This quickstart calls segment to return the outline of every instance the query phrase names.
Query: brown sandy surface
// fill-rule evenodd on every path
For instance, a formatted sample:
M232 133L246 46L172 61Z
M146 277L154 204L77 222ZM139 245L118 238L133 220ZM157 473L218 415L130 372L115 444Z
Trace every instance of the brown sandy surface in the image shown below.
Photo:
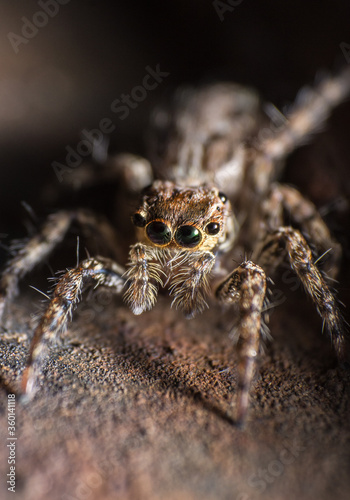
M91 315L82 307L65 335L63 344L53 348L50 360L44 367L40 390L27 405L16 399L16 495L2 493L1 498L40 499L138 499L235 499L239 500L262 499L348 499L350 489L350 449L349 372L338 368L328 340L321 332L320 322L302 292L286 292L289 300L275 310L271 318L274 341L268 345L252 396L251 409L245 429L238 429L232 424L230 402L235 391L235 356L232 342L223 329L225 322L220 310L214 307L197 319L188 321L169 308L168 300L162 297L154 310L139 317L133 316L117 299L102 307L93 306ZM9 467L7 463L7 394L17 389L28 349L28 300L12 308L18 323L1 338L2 387L1 408L1 479L3 487Z

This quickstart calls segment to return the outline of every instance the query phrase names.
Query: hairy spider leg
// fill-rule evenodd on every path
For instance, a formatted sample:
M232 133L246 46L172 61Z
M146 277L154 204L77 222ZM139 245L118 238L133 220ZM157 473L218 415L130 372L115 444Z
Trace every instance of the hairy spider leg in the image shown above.
M324 277L315 264L311 251L305 239L299 231L291 227L280 227L267 236L258 256L257 261L265 270L269 274L276 266L286 256L291 267L299 278L305 290L314 303L318 313L321 317L329 332L337 355L340 360L343 360L345 355L345 322L338 305L336 298L332 293Z
M102 285L110 288L116 293L121 293L125 281L123 277L124 269L112 260L100 257L82 260L79 265L72 269L67 271L59 280L54 290L48 305L35 331L30 347L27 365L22 378L22 393L29 397L34 393L39 369L43 360L47 354L49 346L53 343L58 334L64 330L72 316L72 312L79 301L84 288L88 283L95 282L95 288Z
M262 138L258 138L253 145L248 144L243 152L241 162L244 166L244 177L236 205L245 218L253 221L260 206L260 202L268 193L272 182L278 179L283 171L284 162L288 155L309 140L310 136L321 129L333 110L347 98L350 93L350 68L346 68L336 76L323 78L321 82L313 88L304 88L300 90L295 102L288 112L282 125L276 127L272 122L260 131ZM220 168L215 174L220 178Z
M298 191L290 186L275 183L271 185L269 196L262 202L260 210L260 228L261 226L261 218L264 222L263 231L260 229L262 241L266 236L266 232L272 231L284 226L291 226L300 230L304 237L312 247L311 249L315 257L327 253L327 275L333 279L338 274L342 251L340 243L335 240L332 236L329 229L323 220L314 204L308 200ZM254 235L258 234L259 229L256 224Z
M171 282L170 291L170 295L173 297L172 306L181 309L184 314L187 318L192 318L198 313L202 312L208 306L205 298L209 291L208 277L212 269L215 262L215 257L213 253L207 251L203 252L193 252L187 260L180 272L177 272Z
M219 301L229 305L237 304L239 313L239 319L237 335L238 365L238 385L236 399L236 421L237 425L242 425L245 419L249 403L249 396L255 371L260 346L261 332L263 327L262 320L262 314L266 292L266 277L265 273L261 267L251 261L245 261L238 266L216 289L216 296Z
M59 244L63 240L73 221L77 221L81 226L85 228L89 227L93 230L94 234L98 236L112 253L113 257L115 256L115 251L118 247L118 239L113 228L106 219L97 216L86 210L76 210L72 211L61 211L51 215L46 220L38 234L26 241L15 243L19 249L10 260L3 272L0 282L0 324L2 320L5 310L6 304L14 299L18 292L18 285L20 280L47 257Z
M161 264L154 261L160 258L158 249L141 243L138 243L130 247L128 269L125 274L127 288L124 294L124 299L134 314L139 315L153 307L157 299L159 285L163 284L161 277L163 273Z
M290 111L287 115L285 124L260 143L257 148L257 157L265 157L265 161L257 162L253 167L253 178L256 179L254 193L263 193L267 191L272 180L277 178L280 169L281 163L290 153L306 142L310 135L320 130L334 108L344 101L350 93L350 69L347 67L336 76L323 78L314 88L305 88L301 89Z

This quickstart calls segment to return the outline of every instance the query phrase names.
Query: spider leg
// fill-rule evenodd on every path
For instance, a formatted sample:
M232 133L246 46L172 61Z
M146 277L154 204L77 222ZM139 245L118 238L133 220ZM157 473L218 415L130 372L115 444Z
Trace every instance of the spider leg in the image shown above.
M260 214L264 221L263 232L261 239L265 238L266 234L266 226L269 232L286 225L298 228L305 238L312 246L312 251L319 256L327 253L327 275L335 279L339 268L341 257L341 246L332 236L327 226L321 217L314 204L308 200L297 190L289 186L277 183L273 183L269 196L261 203ZM254 235L258 234L260 219L253 229Z
M345 354L344 350L345 344L345 323L339 308L335 297L332 293L324 277L316 265L310 248L305 239L299 231L291 227L280 227L266 237L264 244L256 258L259 263L265 270L269 274L274 270L279 262L286 256L289 261L291 267L299 278L305 290L311 298L315 305L318 313L321 317L331 335L332 342L339 359L343 359Z
M9 261L2 275L0 282L0 319L2 317L6 303L14 298L18 293L18 282L50 253L63 239L71 223L72 215L68 212L62 211L54 214L49 217L39 233L24 243L18 252Z
M35 331L31 342L27 366L24 372L22 380L22 393L29 396L33 394L35 390L35 385L39 368L48 351L49 346L55 339L60 332L65 329L75 307L79 300L85 285L95 281L95 287L102 285L112 288L116 293L120 293L124 284L124 278L122 277L124 270L116 263L109 259L98 257L84 260L78 264L75 268L67 271L59 280L54 290L45 312L42 317Z
M305 88L300 91L294 104L287 116L285 124L258 145L258 155L266 159L256 162L254 166L255 171L253 177L258 181L255 192L263 192L267 190L271 181L275 179L280 169L281 161L285 159L288 155L298 147L306 142L310 135L318 131L323 125L335 107L344 101L350 93L350 69L346 67L344 70L334 77L326 77L318 85L313 88Z
M56 172L59 180L68 188L79 189L93 186L105 182L115 182L117 181L129 190L138 192L151 183L153 179L152 169L149 161L142 157L126 153L123 153L111 156L101 163L95 164L92 162L83 163L78 169L65 168L68 175L63 176L61 171Z
M128 269L125 274L126 284L127 289L124 295L124 299L135 315L139 315L145 311L151 309L154 305L156 301L158 292L158 284L162 285L161 274L164 274L161 268L161 264L155 261L160 259L159 253L156 248L140 243L138 243L130 247Z
M259 351L262 325L262 313L266 290L266 276L262 268L251 261L245 261L232 272L218 287L215 294L218 300L228 305L237 304L240 315L237 334L238 340L237 344L239 361L238 368L238 383L237 396L236 419L237 424L243 424L247 412L249 401L249 394L253 379Z
M23 243L20 248L10 260L4 270L0 280L0 323L2 320L6 305L10 301L18 294L18 284L20 280L47 257L58 245L63 240L73 221L77 221L83 227L88 227L93 229L93 233L99 237L108 247L114 257L119 246L117 238L113 228L105 219L98 217L87 211L81 210L73 211L61 211L51 215L43 225L39 233Z
M315 88L305 88L300 91L294 104L282 121L281 125L276 126L271 122L269 126L262 127L260 131L261 136L252 147L248 146L246 150L242 161L245 165L243 187L238 198L237 206L239 206L240 210L247 213L246 217L253 219L258 215L260 201L269 191L271 183L279 177L283 170L284 162L287 156L297 148L307 142L310 136L321 129L335 107L344 102L350 93L350 69L346 67L343 71L333 77L326 77Z
M192 318L198 313L203 311L207 305L205 297L208 292L208 277L212 269L215 262L215 255L208 251L205 252L193 252L182 267L180 272L176 272L170 286L170 295L174 297L171 305L181 309L187 318ZM181 261L181 253L180 258Z

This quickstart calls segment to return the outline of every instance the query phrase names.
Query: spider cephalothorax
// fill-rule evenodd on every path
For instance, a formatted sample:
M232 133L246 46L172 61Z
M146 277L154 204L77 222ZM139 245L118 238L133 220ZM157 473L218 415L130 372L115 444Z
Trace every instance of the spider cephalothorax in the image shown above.
M226 196L215 187L182 187L167 181L156 181L144 190L140 206L131 219L138 229L137 234L139 243L131 247L127 275L127 290L124 297L135 314L139 314L153 306L155 302L159 285L169 285L170 294L174 296L173 303L191 317L203 309L206 303L204 298L208 284L207 279L215 261L215 256L211 250L225 248L231 244L235 235L234 224L229 201Z
M145 189L142 198L142 204L133 216L133 223L144 230L138 231L138 238L156 247L178 250L185 249L189 251L209 251L225 242L227 238L227 220L230 213L230 204L225 194L221 193L217 188L203 186L192 188L178 186L171 182L155 181L151 186ZM232 227L229 227L231 235Z

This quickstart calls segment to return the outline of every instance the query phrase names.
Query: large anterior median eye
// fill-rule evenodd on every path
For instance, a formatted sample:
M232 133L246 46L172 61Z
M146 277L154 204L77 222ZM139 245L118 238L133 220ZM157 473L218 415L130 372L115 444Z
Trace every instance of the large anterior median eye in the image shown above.
M149 223L146 229L147 235L152 242L159 245L164 245L168 244L171 240L172 234L171 236L171 231L168 226L164 223L160 221L154 221Z
M189 248L194 247L198 245L202 238L200 231L196 227L188 225L184 225L177 229L175 236L176 241L180 246Z

